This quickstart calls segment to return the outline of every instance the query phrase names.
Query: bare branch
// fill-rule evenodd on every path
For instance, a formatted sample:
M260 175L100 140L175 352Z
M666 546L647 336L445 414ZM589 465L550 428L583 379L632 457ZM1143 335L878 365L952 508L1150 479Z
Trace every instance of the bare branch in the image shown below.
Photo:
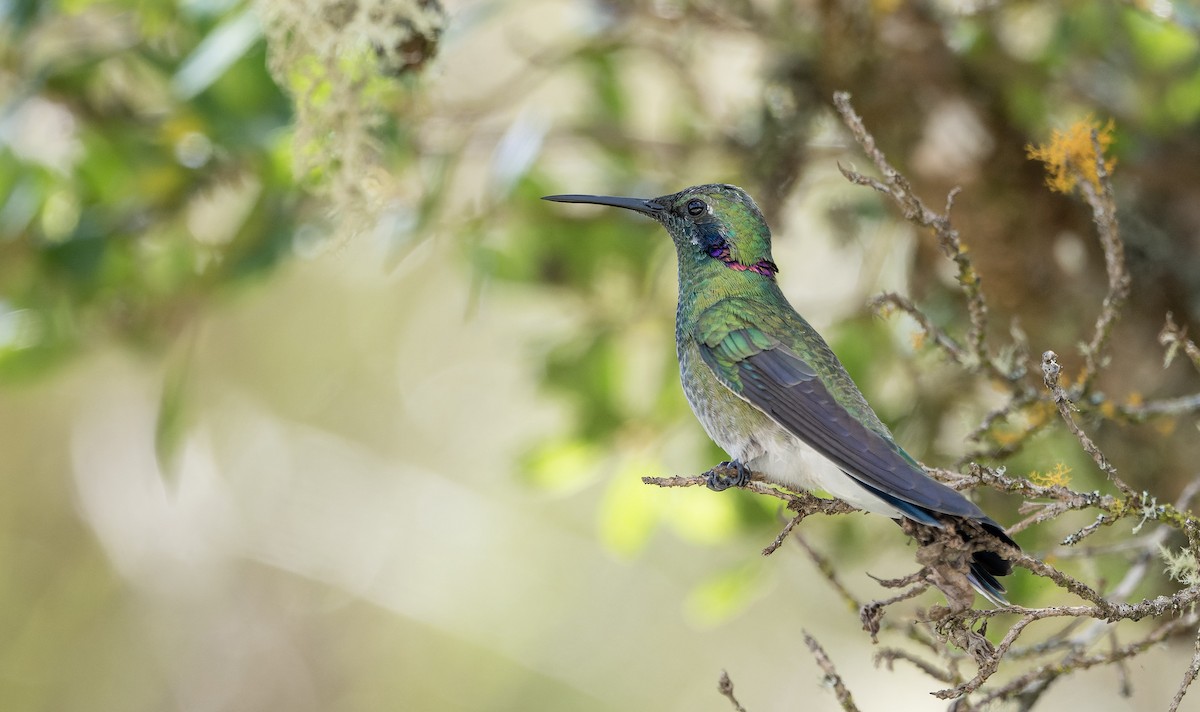
M951 699L960 697L977 689L997 670L1000 662L1009 649L1029 624L1038 619L1034 614L1027 614L1012 626L998 645L984 657L980 663L979 672L973 679L954 688L937 691L931 694L942 699ZM954 628L955 632L968 632L970 628Z
M1085 198L1091 208L1104 254L1108 281L1108 291L1102 303L1101 312L1097 319L1092 338L1082 351L1085 361L1083 374L1073 390L1077 398L1088 392L1103 363L1106 347L1114 323L1128 298L1130 287L1130 277L1125 266L1124 249L1120 236L1112 187L1098 132L1094 127L1091 131L1091 140L1097 179L1096 184L1085 178L1077 182Z
M1036 401L1036 394L1031 390L1026 390L1015 395L1004 405L987 413L978 425L965 437L968 442L979 442L988 431L998 422L1007 418L1014 413ZM966 458L962 465L974 458Z
M928 589L930 585L925 579L925 571L923 569L909 577L894 581L879 581L886 587L916 584L905 591L892 597L877 601L872 601L862 606L860 610L860 619L864 628L871 636L873 642L878 642L878 634L881 628L884 614L887 606L916 597Z
M1185 396L1152 400L1136 405L1125 404L1116 406L1116 412L1132 421L1139 422L1151 417L1164 416L1176 417L1187 414L1200 412L1200 393Z
M825 651L811 634L804 632L805 641L825 676L825 683L833 689L840 705L845 712L859 712L853 700L852 696Z
M953 683L953 676L948 672L937 668L933 665L919 658L905 650L897 648L885 648L877 653L875 657L876 664L885 664L889 670L893 669L894 660L903 660L915 666L929 676L944 683Z
M734 708L735 712L747 712L734 695L733 684L726 671L723 670L719 679L718 686L718 691L730 701Z
M913 318L924 333L926 337L939 347L954 361L965 367L971 367L971 358L963 348L950 336L938 327L906 297L892 292L885 292L872 300L870 308L879 313L883 312L889 307L899 309Z
M958 231L952 225L949 215L959 188L952 189L947 197L945 213L939 214L929 209L913 192L906 178L892 167L850 103L850 95L845 92L835 92L833 103L856 141L883 177L882 181L865 176L853 170L839 167L844 176L853 183L868 186L891 197L907 220L933 231L944 254L958 266L958 281L966 297L970 324L966 340L967 350L975 364L985 368L992 362L985 340L988 315L988 308L983 297L980 277L962 244ZM1006 381L1015 380L1008 373L1001 376Z
M1164 641L1181 631L1195 625L1198 619L1197 614L1193 613L1181 618L1171 620L1156 629L1142 639L1107 652L1089 656L1080 651L1073 652L1057 665L1035 668L988 693L978 701L982 706L996 699L1008 699L1019 696L1027 700L1028 688L1035 687L1034 694L1041 694L1049 684L1065 674L1115 662L1133 657Z
M861 606L857 599L842 583L836 573L830 561L814 549L803 536L797 534L792 537L805 550L820 572L842 598L850 610L858 610Z
M1119 478L1114 467L1090 438L1075 421L1072 412L1074 408L1072 401L1065 391L1059 384L1061 369L1057 361L1057 355L1052 351L1045 351L1042 357L1042 366L1045 385L1051 391L1055 405L1070 431L1076 436L1081 446L1110 480L1126 497L1133 498L1138 495L1123 481Z
M795 526L807 516L807 513L799 513L788 521L780 533L771 544L764 548L761 552L763 556L768 556L772 554L782 546L784 542Z
M1167 349L1164 359L1164 368L1169 366L1178 350L1182 348L1197 370L1200 371L1200 348L1191 340L1186 337L1187 330L1175 324L1172 313L1168 312L1166 316L1166 322L1158 337L1158 342Z
M1177 712L1184 696L1200 670L1200 636L1198 636L1195 643L1195 651L1178 689L1168 709L1168 712Z
M809 493L797 493L767 484L755 475L752 480L739 487L749 491L778 498L788 503L788 508L798 514L797 522L812 514L845 514L860 511L841 500L821 498ZM696 476L652 477L648 476L642 478L643 483L663 487L682 487L707 486L708 481L705 475Z

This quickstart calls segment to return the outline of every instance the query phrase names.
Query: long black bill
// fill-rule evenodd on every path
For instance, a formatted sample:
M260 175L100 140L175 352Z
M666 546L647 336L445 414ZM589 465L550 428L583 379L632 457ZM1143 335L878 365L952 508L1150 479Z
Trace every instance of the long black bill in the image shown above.
M545 196L541 199L557 202L594 204L617 207L632 210L653 217L667 209L661 204L649 199L607 196L567 194L568 195L559 195Z

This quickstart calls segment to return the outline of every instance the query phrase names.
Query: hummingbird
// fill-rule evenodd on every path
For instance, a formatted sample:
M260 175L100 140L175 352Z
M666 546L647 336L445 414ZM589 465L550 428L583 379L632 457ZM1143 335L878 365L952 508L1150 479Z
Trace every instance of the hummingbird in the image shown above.
M933 479L894 439L822 336L791 306L777 283L778 266L772 261L770 229L753 199L742 189L729 184L707 184L651 199L576 194L544 196L549 201L603 205L631 210L658 221L671 236L678 258L678 298L676 316L676 345L683 390L690 407L711 439L733 458L706 473L706 486L717 491L746 484L754 472L771 482L800 491L821 490L867 512L938 528L953 526L967 539L990 535L1007 545L1018 547L1001 526L960 493ZM986 546L974 552L965 575L973 588L995 605L1007 605L1004 588L996 578L1011 573L1011 561Z

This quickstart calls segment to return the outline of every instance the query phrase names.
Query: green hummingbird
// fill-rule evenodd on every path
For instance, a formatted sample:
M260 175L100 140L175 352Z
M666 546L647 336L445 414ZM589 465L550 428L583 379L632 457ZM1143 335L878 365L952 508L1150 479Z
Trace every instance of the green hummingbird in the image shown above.
M553 195L544 200L612 206L632 210L657 220L668 230L677 251L679 296L676 317L676 342L683 389L691 408L710 437L734 459L708 472L707 486L717 491L747 483L752 471L789 488L824 491L863 510L938 528L965 520L960 532L985 532L1015 547L1003 528L963 495L929 477L915 459L896 443L821 335L790 305L775 279L779 269L772 260L770 231L759 208L748 194L734 185L710 183L652 199L588 195ZM995 605L1006 605L1005 590L996 577L1011 573L1011 563L996 551L976 550L965 574L973 587Z

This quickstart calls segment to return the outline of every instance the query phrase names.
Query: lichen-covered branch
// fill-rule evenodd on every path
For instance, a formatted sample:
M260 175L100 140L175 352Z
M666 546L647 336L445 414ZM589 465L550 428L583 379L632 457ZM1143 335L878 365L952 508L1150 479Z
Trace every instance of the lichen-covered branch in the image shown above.
M1070 397L1059 384L1061 368L1057 361L1057 355L1052 351L1046 351L1041 359L1045 385L1052 393L1055 406L1070 431L1079 441L1081 446L1101 470L1105 472L1109 479L1126 497L1133 498L1138 495L1118 476L1115 468L1091 439L1074 420L1073 413L1074 407Z
M778 498L786 502L790 510L796 512L799 520L812 514L846 514L861 511L840 500L821 498L809 493L798 493L767 484L760 479L753 479L741 488L757 493ZM703 475L696 476L654 477L642 477L643 483L662 487L682 487L705 486L708 479Z
M1196 625L1200 617L1193 613L1169 621L1135 642L1105 652L1088 655L1082 649L1074 649L1055 664L1044 665L1029 671L1015 679L983 695L977 702L982 705L998 700L1020 699L1029 708L1038 697L1045 692L1051 683L1069 674L1102 665L1117 663L1145 652L1152 647Z
M1084 346L1082 351L1085 361L1084 372L1076 386L1076 397L1086 394L1103 364L1104 352L1114 324L1128 298L1130 287L1130 277L1125 265L1124 248L1120 236L1116 213L1116 206L1108 169L1097 130L1092 128L1090 134L1097 181L1079 180L1078 185L1093 213L1093 218L1103 250L1108 280L1108 291L1102 303L1101 312L1097 319L1091 340Z

